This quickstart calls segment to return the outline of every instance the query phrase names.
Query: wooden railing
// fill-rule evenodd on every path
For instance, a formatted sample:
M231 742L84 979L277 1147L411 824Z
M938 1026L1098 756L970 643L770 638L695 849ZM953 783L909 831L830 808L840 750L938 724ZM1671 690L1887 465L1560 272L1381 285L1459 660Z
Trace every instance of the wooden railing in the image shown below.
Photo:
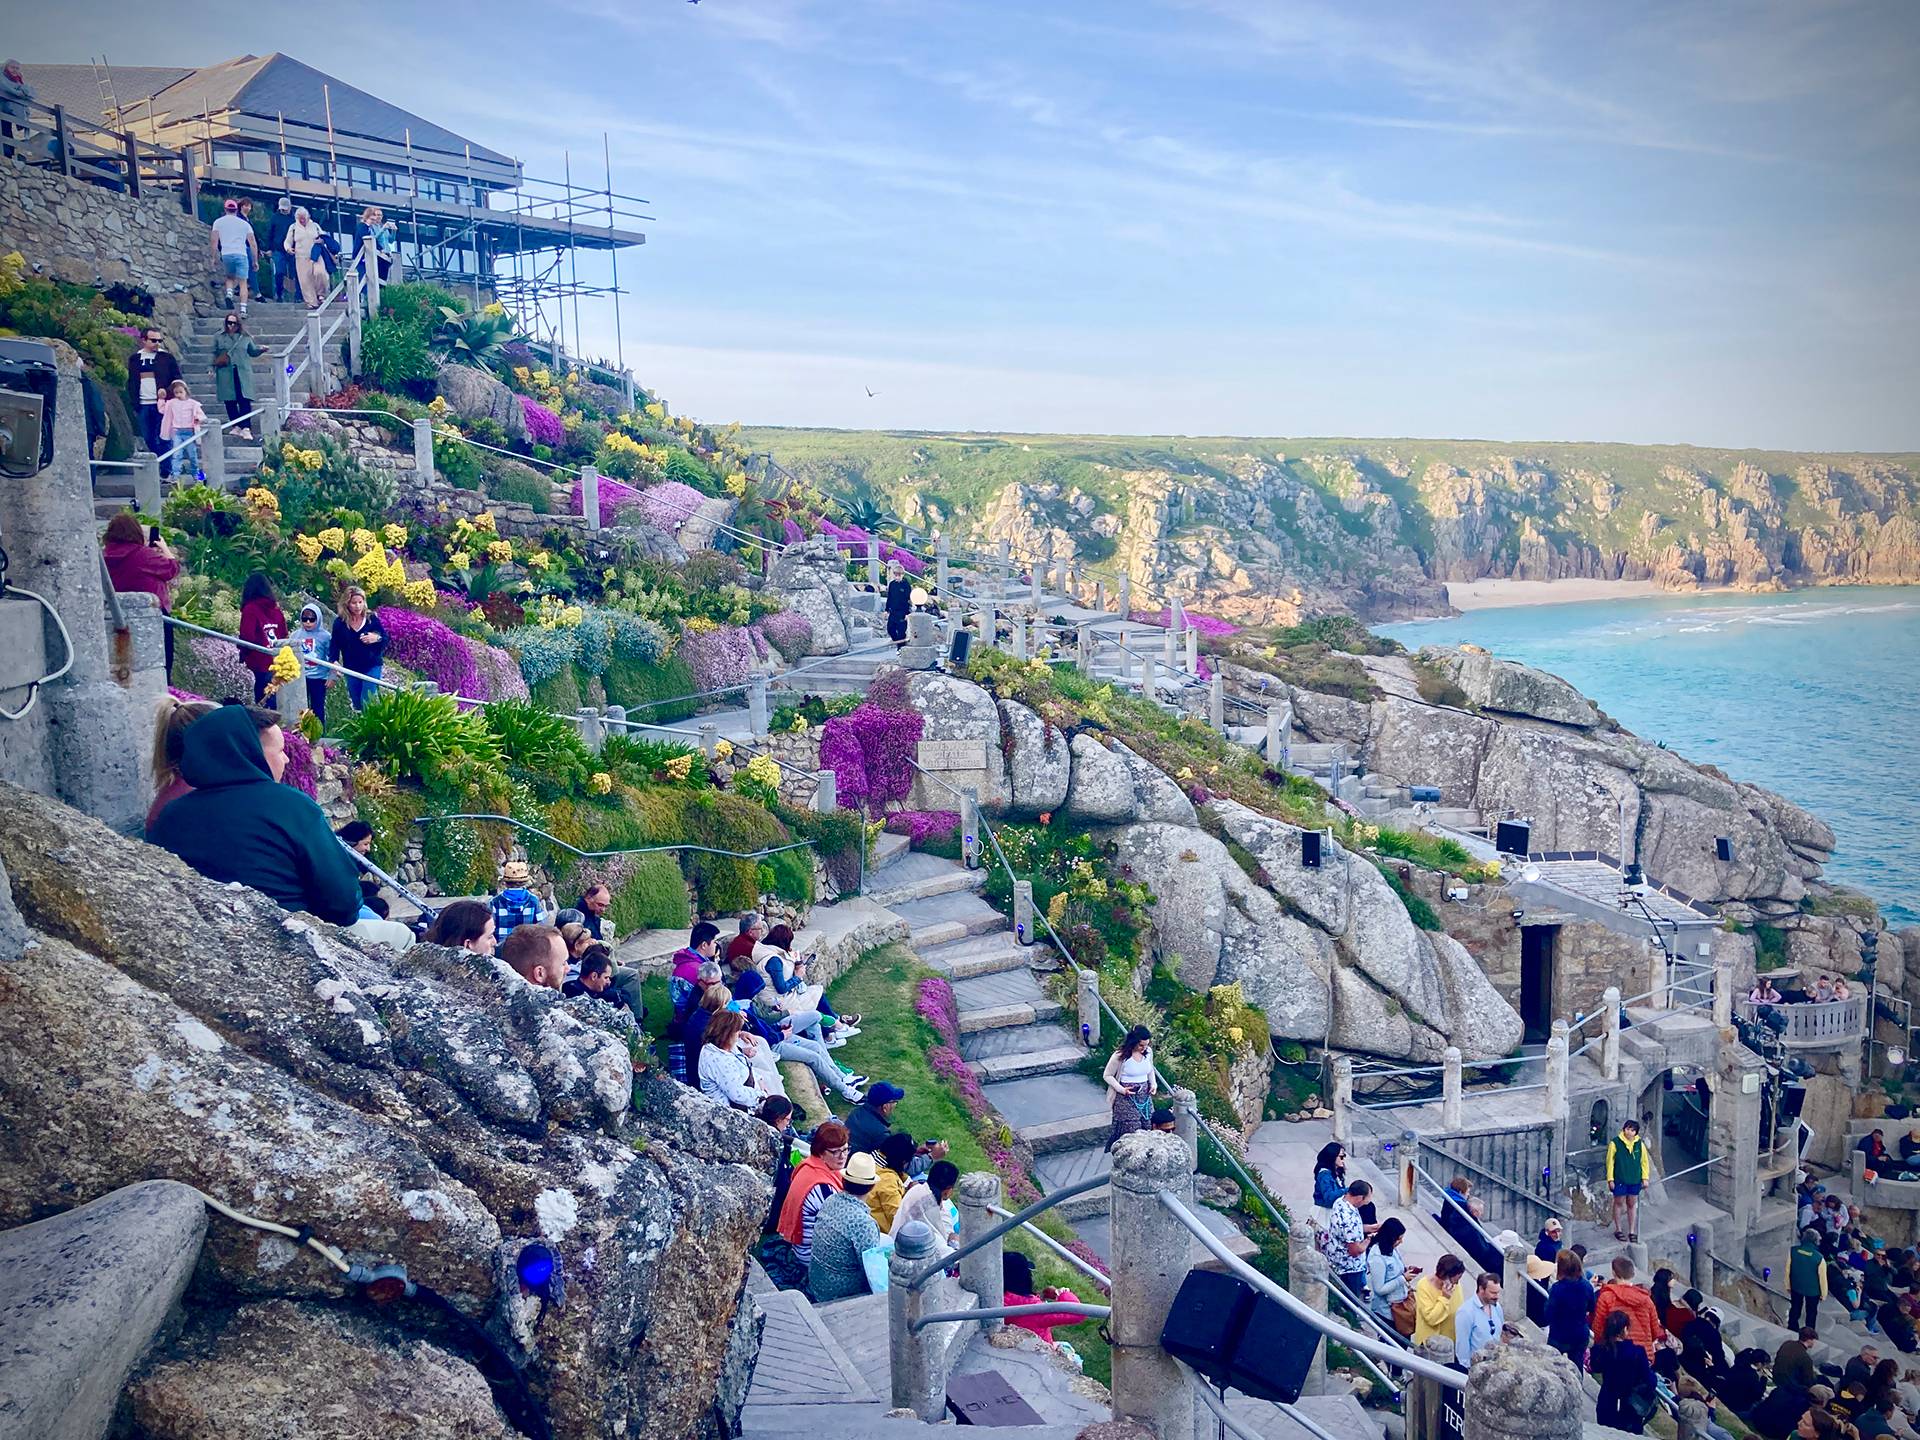
M0 116L10 133L0 137L0 151L28 164L57 170L67 176L138 197L155 190L174 193L187 214L196 213L198 184L191 151L167 149L138 140L134 135L69 115L63 106L45 106L33 101L9 102L16 113Z

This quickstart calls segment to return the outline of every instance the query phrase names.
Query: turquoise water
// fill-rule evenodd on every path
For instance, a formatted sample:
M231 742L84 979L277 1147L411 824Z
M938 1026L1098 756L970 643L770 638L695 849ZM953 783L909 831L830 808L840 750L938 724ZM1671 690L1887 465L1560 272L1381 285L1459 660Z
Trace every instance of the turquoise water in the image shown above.
M1840 842L1826 876L1872 895L1894 925L1920 920L1920 588L1822 589L1768 596L1667 597L1480 610L1455 618L1378 627L1408 647L1466 641L1566 678L1627 728L1684 755L1785 795L1829 823Z

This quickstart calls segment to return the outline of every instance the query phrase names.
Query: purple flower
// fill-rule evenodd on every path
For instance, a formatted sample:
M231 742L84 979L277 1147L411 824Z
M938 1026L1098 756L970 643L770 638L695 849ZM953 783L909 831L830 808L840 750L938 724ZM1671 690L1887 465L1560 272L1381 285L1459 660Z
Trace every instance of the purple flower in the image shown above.
M668 534L674 534L708 498L695 488L678 481L666 481L639 492L638 503L642 515L648 524Z
M1185 612L1186 624L1203 636L1220 637L1237 633L1240 627L1229 622L1189 610ZM1173 621L1171 607L1165 607L1159 612L1134 611L1131 617L1136 621L1171 628Z
M312 748L304 733L294 727L283 727L286 761L281 782L293 786L312 798L318 797Z
M557 414L546 406L530 398L522 397L522 408L529 438L532 442L560 448L565 442L565 431L563 422Z
M908 836L911 847L922 847L928 840L944 838L958 830L960 819L958 811L942 810L901 810L889 815L884 828L889 832Z
M806 538L803 530L791 518L783 519L783 535L784 543L790 545L802 543Z
M482 683L469 642L438 620L398 606L381 606L377 613L389 639L387 655L396 663L437 684L443 693L481 701L489 698Z
M680 653L691 669L699 689L703 691L722 689L743 684L751 673L755 662L752 640L743 628L720 626L710 630L685 632L680 642Z
M810 654L813 637L813 629L810 621L805 615L792 611L782 611L767 617L761 622L760 629L769 643L790 663Z
M848 715L830 718L821 729L820 765L835 772L839 803L844 808L884 809L886 804L903 800L913 787L913 765L924 722L919 712L884 709L871 703L863 703Z
M528 698L529 692L521 667L511 652L501 647L490 645L474 645L472 648L481 690L474 698L489 701Z
M605 475L600 475L598 482L598 493L602 526L612 526L619 510L638 506L641 491ZM570 512L577 515L584 515L581 483L577 478L573 483L570 494Z

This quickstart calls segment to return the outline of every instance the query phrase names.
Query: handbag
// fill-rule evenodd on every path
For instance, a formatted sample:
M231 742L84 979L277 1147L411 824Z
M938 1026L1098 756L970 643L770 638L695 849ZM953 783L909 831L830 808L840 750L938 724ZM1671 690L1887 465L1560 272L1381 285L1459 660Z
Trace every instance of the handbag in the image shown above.
M1658 1395L1655 1385L1644 1384L1627 1395L1624 1402L1627 1408L1643 1422L1651 1418L1660 1408Z
M1416 1309L1415 1302L1410 1296L1391 1303L1391 1315L1394 1328L1403 1337L1411 1338L1416 1332Z
M891 1245L877 1245L864 1249L861 1253L861 1263L870 1292L876 1294L886 1294L889 1287L889 1261Z

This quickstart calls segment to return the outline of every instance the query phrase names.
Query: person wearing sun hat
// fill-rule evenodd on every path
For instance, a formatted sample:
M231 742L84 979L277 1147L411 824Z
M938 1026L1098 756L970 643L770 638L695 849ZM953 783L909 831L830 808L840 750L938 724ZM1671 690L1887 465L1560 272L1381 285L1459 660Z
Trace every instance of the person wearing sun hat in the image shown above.
M849 1158L842 1176L842 1188L824 1199L813 1229L808 1271L808 1291L816 1304L868 1293L869 1288L861 1253L881 1244L880 1232L865 1198L878 1182L878 1168L872 1153L856 1153Z
M539 899L527 887L531 878L530 865L524 860L510 860L501 866L500 873L502 888L493 898L491 903L495 919L497 939L503 940L519 925L543 922L544 918Z

